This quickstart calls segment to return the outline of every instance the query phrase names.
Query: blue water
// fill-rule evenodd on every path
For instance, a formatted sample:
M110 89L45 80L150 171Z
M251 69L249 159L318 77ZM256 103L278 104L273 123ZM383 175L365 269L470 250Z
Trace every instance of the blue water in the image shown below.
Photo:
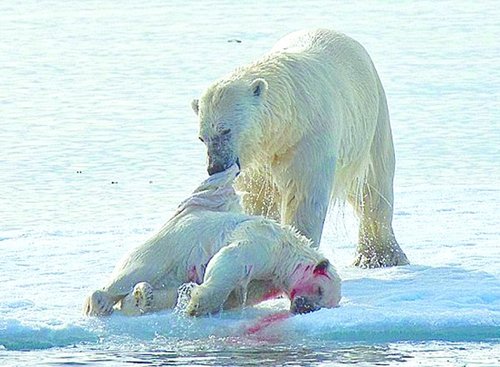
M365 365L500 366L500 215L500 124L500 11L495 1L415 1L371 2L289 1L283 2L189 1L41 1L0 2L0 262L0 365L12 366L85 364L92 365L309 365L326 366L338 363ZM205 176L205 151L197 139L197 124L189 103L213 80L263 54L283 35L298 28L334 27L358 39L371 54L388 95L397 159L394 225L397 237L413 265L402 268L362 270L352 267L358 225L349 208L331 210L320 249L335 263L344 282L341 308L290 318L249 337L244 331L264 317L288 308L284 299L210 318L190 320L168 311L135 319L117 315L104 319L87 319L80 315L84 295L99 286L122 255L154 233L172 213L175 208Z

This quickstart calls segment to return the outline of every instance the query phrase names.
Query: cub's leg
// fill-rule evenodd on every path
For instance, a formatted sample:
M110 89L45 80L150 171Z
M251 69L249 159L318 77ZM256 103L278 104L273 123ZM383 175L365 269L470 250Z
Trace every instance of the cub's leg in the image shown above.
M253 248L255 244L248 241L237 241L221 249L208 263L203 283L192 290L190 301L186 309L186 313L191 316L200 316L220 312L229 296L234 291L239 292L242 286L249 283L253 267L246 265L256 262L255 255Z
M154 289L148 282L140 282L134 286L132 292L122 299L120 305L120 310L125 314L129 316L134 316L141 315L145 313L160 311L160 310L173 308L175 306L177 298L177 288Z
M282 290L281 290L275 286L274 282L266 280L252 280L247 287L241 287L232 291L223 305L223 309L232 309L247 306L251 306L270 299L276 298L282 294Z

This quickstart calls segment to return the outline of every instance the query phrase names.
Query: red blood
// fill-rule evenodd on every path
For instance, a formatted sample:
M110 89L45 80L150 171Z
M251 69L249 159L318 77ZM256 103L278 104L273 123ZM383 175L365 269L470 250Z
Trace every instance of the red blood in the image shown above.
M283 293L282 290L278 289L272 289L263 295L262 299L259 300L259 302L262 302L267 300L274 299L281 295Z
M191 282L199 283L199 276L197 270L196 265L193 265L188 271L188 281Z
M327 269L315 269L313 273L316 275L320 275L325 276L329 278L330 278L330 277L327 272Z
M278 313L269 315L265 317L258 321L256 325L250 327L246 330L246 334L255 334L259 332L263 329L266 328L271 325L279 323L281 321L286 319L292 315L288 312L281 312L283 313Z

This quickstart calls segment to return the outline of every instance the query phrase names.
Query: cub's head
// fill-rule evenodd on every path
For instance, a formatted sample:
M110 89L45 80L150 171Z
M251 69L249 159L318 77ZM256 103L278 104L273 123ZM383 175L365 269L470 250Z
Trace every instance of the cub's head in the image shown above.
M321 308L333 308L338 306L341 296L341 280L333 267L326 258L314 265L299 265L296 269L293 275L294 280L289 295L291 303L290 311L295 314L301 314L315 311Z
M192 101L192 107L199 120L199 139L207 146L208 164L207 170L210 175L223 171L235 163L244 168L254 156L255 144L262 138L262 124L263 102L269 85L264 79L258 78L249 81L239 78L229 80L221 80L215 83L204 92L201 98Z

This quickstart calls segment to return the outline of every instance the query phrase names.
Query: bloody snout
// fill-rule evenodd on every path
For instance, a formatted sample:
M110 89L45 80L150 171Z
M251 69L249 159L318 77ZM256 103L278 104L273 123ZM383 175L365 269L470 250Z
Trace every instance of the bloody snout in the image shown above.
M239 164L239 159L231 160L221 161L210 159L209 158L208 168L207 166L207 171L210 176L217 173L221 172L227 169L236 163L241 170L240 162Z
M297 296L299 297L295 297L291 303L290 311L294 314L303 314L313 312L319 310L320 308L317 304L306 298L307 297Z

